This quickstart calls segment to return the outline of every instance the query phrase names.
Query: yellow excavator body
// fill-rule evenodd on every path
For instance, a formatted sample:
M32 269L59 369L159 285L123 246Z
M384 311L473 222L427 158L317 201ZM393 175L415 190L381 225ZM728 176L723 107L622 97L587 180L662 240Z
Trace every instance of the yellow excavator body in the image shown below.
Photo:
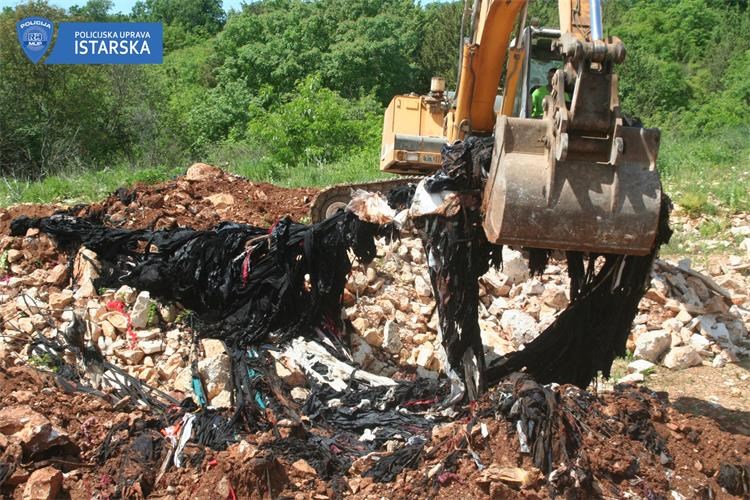
M600 0L559 0L559 31L526 26L528 0L476 0L471 15L471 34L463 45L460 58L460 75L455 95L450 97L434 79L428 96L395 96L385 113L381 161L382 171L407 174L430 173L439 167L441 145L472 136L495 136L493 158L483 197L483 226L489 242L507 245L575 251L645 255L653 249L661 200L661 186L656 166L660 137L659 130L629 126L620 114L617 75L612 70L625 59L625 48L618 38L602 36ZM544 116L530 118L531 91L538 85L548 85L549 93L544 99ZM551 67L556 70L551 81L540 81ZM504 75L504 87L499 98L498 88Z

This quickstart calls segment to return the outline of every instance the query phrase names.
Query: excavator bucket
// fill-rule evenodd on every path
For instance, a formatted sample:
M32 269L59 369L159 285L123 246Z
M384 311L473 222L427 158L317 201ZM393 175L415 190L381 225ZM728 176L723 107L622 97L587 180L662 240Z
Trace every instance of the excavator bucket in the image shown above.
M493 243L527 247L589 252L644 255L652 251L656 235L661 199L661 185L655 163L659 145L659 129L618 126L614 147L612 136L603 138L561 135L556 148L550 132L553 121L498 116L495 131L495 144L492 163L483 199L483 225L488 239Z

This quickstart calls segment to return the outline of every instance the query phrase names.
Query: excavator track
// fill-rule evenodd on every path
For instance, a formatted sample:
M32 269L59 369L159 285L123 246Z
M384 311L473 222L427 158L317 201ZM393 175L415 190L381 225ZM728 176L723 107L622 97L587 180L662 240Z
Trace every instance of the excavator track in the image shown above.
M352 191L358 189L385 194L391 189L411 183L417 183L423 178L419 176L411 176L394 179L353 184L344 184L327 187L321 191L315 199L310 210L310 217L312 222L316 223L324 220L338 211L338 209L343 208L350 202Z

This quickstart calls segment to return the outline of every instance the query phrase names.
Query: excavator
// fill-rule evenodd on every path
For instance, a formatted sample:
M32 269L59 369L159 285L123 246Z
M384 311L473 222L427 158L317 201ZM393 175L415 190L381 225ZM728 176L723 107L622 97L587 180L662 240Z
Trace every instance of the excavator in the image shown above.
M660 143L660 130L633 125L620 111L616 66L625 60L626 50L620 38L603 35L601 0L558 0L559 29L541 28L528 21L529 0L476 0L463 13L458 83L455 92L446 92L444 78L433 77L428 95L399 95L393 98L384 114L380 168L383 172L413 176L433 174L440 166L442 146L474 136L494 137L493 157L482 200L482 226L489 242L511 246L628 255L647 255L654 247L662 198L660 179L655 165ZM382 192L414 179L409 178L350 186L340 186L323 191L315 201L311 213L314 222L324 219L347 204L353 187ZM531 117L531 94L538 86L552 86L543 100L543 116ZM470 34L464 38L463 27L467 24Z

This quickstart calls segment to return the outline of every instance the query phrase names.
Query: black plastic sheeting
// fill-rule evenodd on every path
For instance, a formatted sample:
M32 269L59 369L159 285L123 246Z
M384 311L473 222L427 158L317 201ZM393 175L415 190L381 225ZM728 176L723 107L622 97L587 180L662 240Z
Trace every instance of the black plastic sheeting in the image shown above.
M585 255L575 252L567 252L568 273L571 279L570 304L536 339L525 345L523 350L512 353L489 368L487 374L488 384L496 383L509 374L523 369L541 383L570 383L583 388L587 387L599 372L608 378L614 359L625 355L627 338L640 301L647 289L654 260L661 245L667 243L671 234L668 224L670 201L665 197L662 206L656 246L652 253L646 256L606 255Z
M424 247L428 257L430 277L437 305L443 345L452 368L464 367L463 375L471 398L476 399L485 388L485 367L484 352L478 320L479 290L479 278L488 271L490 265L499 266L502 258L501 247L492 245L487 241L482 227L480 213L482 189L481 176L475 176L474 172L481 172L484 164L488 166L491 159L493 143L492 138L472 138L465 142L459 142L443 150L443 167L434 175L426 180L425 187L430 193L448 190L461 192L461 209L456 216L449 217L438 215L427 216L418 222Z
M376 254L374 237L389 229L361 221L351 213L342 212L335 216L315 225L297 224L286 218L279 221L269 230L241 224L223 223L209 231L198 231L186 228L153 231L110 228L75 217L60 214L41 219L17 218L11 225L12 235L23 235L29 227L35 227L54 238L60 247L72 253L82 245L96 252L105 269L97 286L127 284L139 290L148 290L154 298L170 302L178 302L196 314L199 336L224 340L229 348L254 345L264 342L279 343L295 336L311 336L318 330L335 339L341 332L340 314L343 288L351 268L349 249L364 263L370 262Z
M722 463L719 472L717 479L718 484L726 489L728 493L746 498L750 497L750 463L744 464L736 464Z
M100 373L110 369L120 375L121 386L113 391L118 397L129 396L135 401L143 401L163 415L162 426L173 425L186 413L194 413L191 441L216 450L224 449L244 433L272 430L280 419L290 421L298 434L274 441L265 447L289 460L305 459L326 479L344 476L354 459L377 450L388 440L403 441L408 452L397 450L391 460L387 455L367 473L378 481L389 481L404 467L415 465L438 417L427 417L426 410L443 395L435 381L402 382L394 386L372 388L354 383L347 391L337 392L325 386L315 386L303 408L289 397L289 387L277 376L270 350L294 336L325 337L339 346L345 341L341 322L342 294L351 265L349 252L366 264L376 256L375 235L393 236L389 227L362 222L351 213L342 212L318 225L301 225L284 218L268 230L240 224L224 223L207 232L184 228L156 231L111 228L63 213L40 219L20 218L12 222L12 235L23 235L32 226L53 237L59 247L74 255L82 245L96 252L103 268L97 286L129 285L165 302L178 302L194 312L199 337L224 339L231 359L234 412L231 416L198 405L188 398L180 405L108 363L94 345L85 345L82 324L77 318L63 337L53 340L38 336L39 348L60 362L58 379L72 388L112 398L82 385L75 368L64 363L64 350L72 351L88 370ZM99 460L106 461L119 446L111 440L121 428L112 430L99 453ZM152 463L146 440L127 428L128 435L144 443L141 463ZM326 435L304 429L302 414ZM359 437L368 430L373 437L363 441ZM124 492L128 485L118 479L118 488Z
M363 475L386 482L419 463L433 426L443 419L431 410L448 392L444 385L426 379L373 388L354 385L341 393L311 382L311 395L301 407L289 398L289 387L277 376L269 350L293 337L326 338L335 345L343 345L342 294L351 266L349 251L366 264L375 257L375 236L392 236L391 229L362 221L349 212L343 212L315 225L303 225L284 218L269 229L227 222L205 232L184 228L157 231L110 228L92 221L60 213L43 219L18 218L11 225L13 235L23 235L32 226L53 237L60 247L73 254L83 245L96 252L103 266L98 286L129 285L165 302L178 302L195 313L198 337L223 339L232 360L234 415L227 416L203 407L193 422L194 441L218 450L238 440L240 433L274 429L279 420L288 419L296 433L264 445L279 456L307 460L324 479L343 477L354 459L378 450L392 438L405 445L380 459ZM452 191L458 193L462 208L455 216L429 215L417 221L428 257L432 285L437 304L443 345L451 368L462 375L472 400L489 386L503 381L510 383L496 411L524 433L536 466L548 473L559 463L572 461L582 433L571 410L560 411L561 402L554 391L538 384L556 381L586 387L599 371L608 376L614 356L624 354L627 336L659 245L669 240L668 199L663 200L658 242L651 256L566 254L572 284L570 305L537 339L486 369L478 320L479 278L492 266L501 266L502 248L487 242L481 224L481 197L492 154L492 138L471 138L444 148L442 168L424 183L428 192ZM162 413L161 428L199 408L189 400L171 414L176 402L119 371L124 381L117 394L145 402ZM93 346L84 346L82 329L74 324L61 341L41 340L33 349L57 352L60 359L65 348L75 353L90 368L116 371ZM666 453L653 431L636 419L628 429L654 453ZM133 459L151 466L160 449L145 436L132 444ZM542 273L552 252L544 249L528 249L532 273ZM61 364L59 378L76 390L85 390L74 370ZM411 186L389 197L393 203L404 206L414 191ZM110 435L99 457L104 460L112 453ZM519 370L527 373L505 378Z
M451 367L463 377L471 398L515 371L530 373L540 383L571 383L585 389L600 372L608 378L614 358L625 355L627 337L640 300L646 291L653 263L660 246L668 242L671 234L668 222L671 201L663 194L657 238L652 253L646 256L601 255L570 252L566 254L571 284L571 303L545 331L521 350L498 359L485 371L478 319L478 278L492 266L501 265L502 247L488 243L481 226L481 197L491 162L493 138L472 138L442 147L443 164L440 170L424 182L427 192L454 191L460 196L461 210L454 216L430 215L417 222L428 257L431 279L438 307L443 344ZM542 274L552 252L546 249L527 249L531 274Z

